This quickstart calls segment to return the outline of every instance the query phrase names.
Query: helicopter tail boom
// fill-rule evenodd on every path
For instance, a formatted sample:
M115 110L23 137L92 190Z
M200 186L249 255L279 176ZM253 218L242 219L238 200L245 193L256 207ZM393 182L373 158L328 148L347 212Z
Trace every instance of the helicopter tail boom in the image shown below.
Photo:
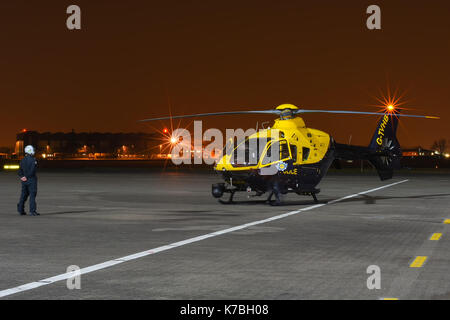
M392 178L394 169L400 169L401 150L400 145L397 139L396 134L398 123L398 119L395 113L385 113L383 117L380 120L368 147L356 146L335 143L336 159L353 160L368 160L376 169L381 180L386 180Z

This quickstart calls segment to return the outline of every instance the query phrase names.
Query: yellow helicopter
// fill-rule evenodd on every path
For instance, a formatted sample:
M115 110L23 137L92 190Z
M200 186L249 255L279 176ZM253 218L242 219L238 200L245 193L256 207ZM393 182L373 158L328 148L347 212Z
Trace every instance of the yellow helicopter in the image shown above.
M294 192L300 195L308 195L313 197L314 201L318 202L316 195L321 191L316 187L327 172L334 160L367 160L375 167L381 180L392 179L394 169L400 168L401 151L400 145L396 137L396 132L398 124L398 117L408 117L438 119L438 117L430 116L400 114L393 104L386 106L385 112L374 112L331 110L317 110L301 109L291 104L283 104L272 110L243 111L208 113L147 119L141 122L170 119L243 114L274 114L279 116L271 128L260 130L239 142L228 141L223 153L213 169L222 176L224 182L212 185L212 195L224 204L233 203L233 197L236 192L255 192L254 196L260 196L268 192L267 202L273 205L281 205L281 195ZM368 147L336 143L330 135L322 131L306 127L305 122L299 115L307 113L355 114L366 115L382 116ZM229 198L225 201L221 199L224 194L230 194ZM275 195L275 201L271 200Z

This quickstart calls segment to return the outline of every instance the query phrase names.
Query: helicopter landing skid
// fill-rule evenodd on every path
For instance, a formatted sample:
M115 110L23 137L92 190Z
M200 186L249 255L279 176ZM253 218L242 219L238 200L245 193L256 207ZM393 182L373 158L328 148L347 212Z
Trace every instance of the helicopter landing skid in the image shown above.
M228 191L230 192L230 196L228 200L226 201L221 199L217 200L222 204L232 204L234 203L233 200L234 195L236 191L232 190L234 191Z
M308 196L312 196L314 203L319 203L318 199L317 198L317 194L320 193L320 189L298 191L290 189L288 193L294 192L300 195ZM274 206L281 205L282 202L280 196L281 198L281 194L280 192L277 197L277 195L273 190L269 195L266 201L267 204L274 205ZM230 195L228 199L229 200L218 199L219 203L224 204L235 204L237 203L233 201L234 194L239 190L234 189L232 190L229 189L224 191L224 193L229 193ZM260 196L263 194L261 193L257 193L257 194L252 196L252 197L256 196ZM271 200L273 196L275 196L275 200Z
M316 195L319 193L320 193L320 189L312 189L314 190L300 191L288 190L286 193L294 192L298 194L299 195L312 196L315 204L319 203L319 202ZM281 203L280 194L277 195L276 193L272 191L266 201L268 203L272 205L280 205ZM275 201L272 201L272 197L275 195L276 199Z
M309 190L307 191L295 192L299 195L304 195L308 196L308 195L313 197L315 203L319 203L319 202L316 195L319 193L320 193L320 189L314 189L310 191Z

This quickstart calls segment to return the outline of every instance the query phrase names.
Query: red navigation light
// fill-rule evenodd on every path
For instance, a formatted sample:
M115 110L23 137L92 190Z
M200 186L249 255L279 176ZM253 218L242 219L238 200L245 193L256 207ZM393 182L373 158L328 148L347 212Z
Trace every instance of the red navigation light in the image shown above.
M163 131L163 133L168 133L168 129L166 128L164 128Z

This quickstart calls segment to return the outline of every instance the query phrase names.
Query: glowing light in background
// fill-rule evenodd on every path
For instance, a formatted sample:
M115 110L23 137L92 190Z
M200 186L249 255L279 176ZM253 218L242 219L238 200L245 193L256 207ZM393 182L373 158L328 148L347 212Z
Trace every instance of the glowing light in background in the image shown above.
M16 170L20 168L20 166L18 165L5 165L2 167L6 170Z

